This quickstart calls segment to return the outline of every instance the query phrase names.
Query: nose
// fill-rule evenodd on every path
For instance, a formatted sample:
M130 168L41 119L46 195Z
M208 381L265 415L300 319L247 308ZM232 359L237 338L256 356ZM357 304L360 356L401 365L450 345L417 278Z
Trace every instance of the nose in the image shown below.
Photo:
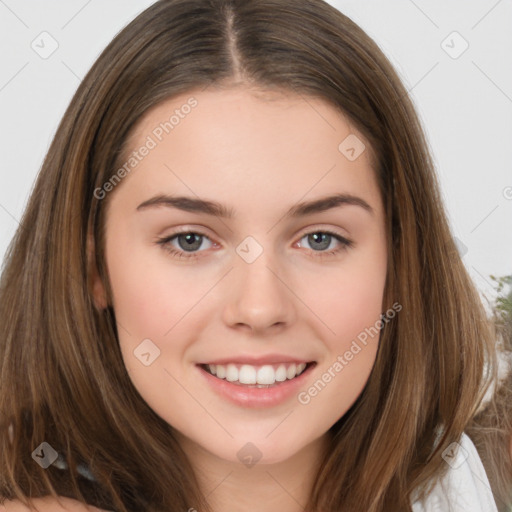
M264 251L254 262L248 263L241 258L236 261L234 270L228 285L229 291L229 298L225 306L224 315L224 320L227 325L233 328L242 329L261 334L270 329L284 328L292 324L296 317L296 312L293 291L288 283L284 272L279 272L274 258L269 257L271 251Z

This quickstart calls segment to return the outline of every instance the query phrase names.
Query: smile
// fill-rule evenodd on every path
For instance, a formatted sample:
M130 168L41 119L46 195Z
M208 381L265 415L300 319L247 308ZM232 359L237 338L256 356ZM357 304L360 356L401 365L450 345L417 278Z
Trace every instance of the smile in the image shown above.
M197 364L196 367L209 388L222 398L240 407L249 408L270 408L288 402L303 388L317 363L310 362L296 364L279 363L275 365L269 365L255 366L246 364L238 365L234 364L220 365Z
M224 365L216 364L201 365L206 371L220 379L224 379L235 384L265 386L273 385L277 382L282 382L293 379L301 374L306 368L309 363L300 363L302 364L288 363L268 364L259 366L255 366L247 364L238 365L234 363Z

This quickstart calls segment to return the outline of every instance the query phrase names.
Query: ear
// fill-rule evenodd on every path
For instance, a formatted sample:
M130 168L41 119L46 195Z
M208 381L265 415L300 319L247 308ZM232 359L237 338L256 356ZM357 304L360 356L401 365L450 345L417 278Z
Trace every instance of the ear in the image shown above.
M88 271L88 285L89 289L92 294L96 307L101 310L107 308L107 303L105 287L99 275L96 264L95 251L95 246L92 234L89 234L87 241Z

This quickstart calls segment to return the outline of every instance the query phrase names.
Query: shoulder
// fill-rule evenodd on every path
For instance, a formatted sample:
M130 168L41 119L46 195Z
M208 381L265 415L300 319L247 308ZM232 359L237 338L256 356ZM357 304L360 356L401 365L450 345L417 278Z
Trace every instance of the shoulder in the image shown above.
M0 512L76 512L108 512L91 505L87 505L71 498L63 497L55 498L51 496L46 496L41 498L33 498L31 501L33 505L32 507L28 507L18 500L6 501L2 504L0 504Z
M425 512L445 510L450 510L454 512L497 512L496 506L488 479L477 451L471 439L464 433L458 443L453 443L443 453L443 458L450 467L445 475L435 486L424 502L414 502L413 507L413 512Z

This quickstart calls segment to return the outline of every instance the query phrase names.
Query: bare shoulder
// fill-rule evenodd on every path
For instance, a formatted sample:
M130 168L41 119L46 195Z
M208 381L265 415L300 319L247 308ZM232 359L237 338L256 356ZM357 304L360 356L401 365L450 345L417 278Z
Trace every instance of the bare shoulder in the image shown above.
M76 500L70 498L64 497L55 498L51 496L46 496L42 498L33 498L31 509L18 500L6 501L2 504L0 504L0 512L109 512L90 505L86 505Z

